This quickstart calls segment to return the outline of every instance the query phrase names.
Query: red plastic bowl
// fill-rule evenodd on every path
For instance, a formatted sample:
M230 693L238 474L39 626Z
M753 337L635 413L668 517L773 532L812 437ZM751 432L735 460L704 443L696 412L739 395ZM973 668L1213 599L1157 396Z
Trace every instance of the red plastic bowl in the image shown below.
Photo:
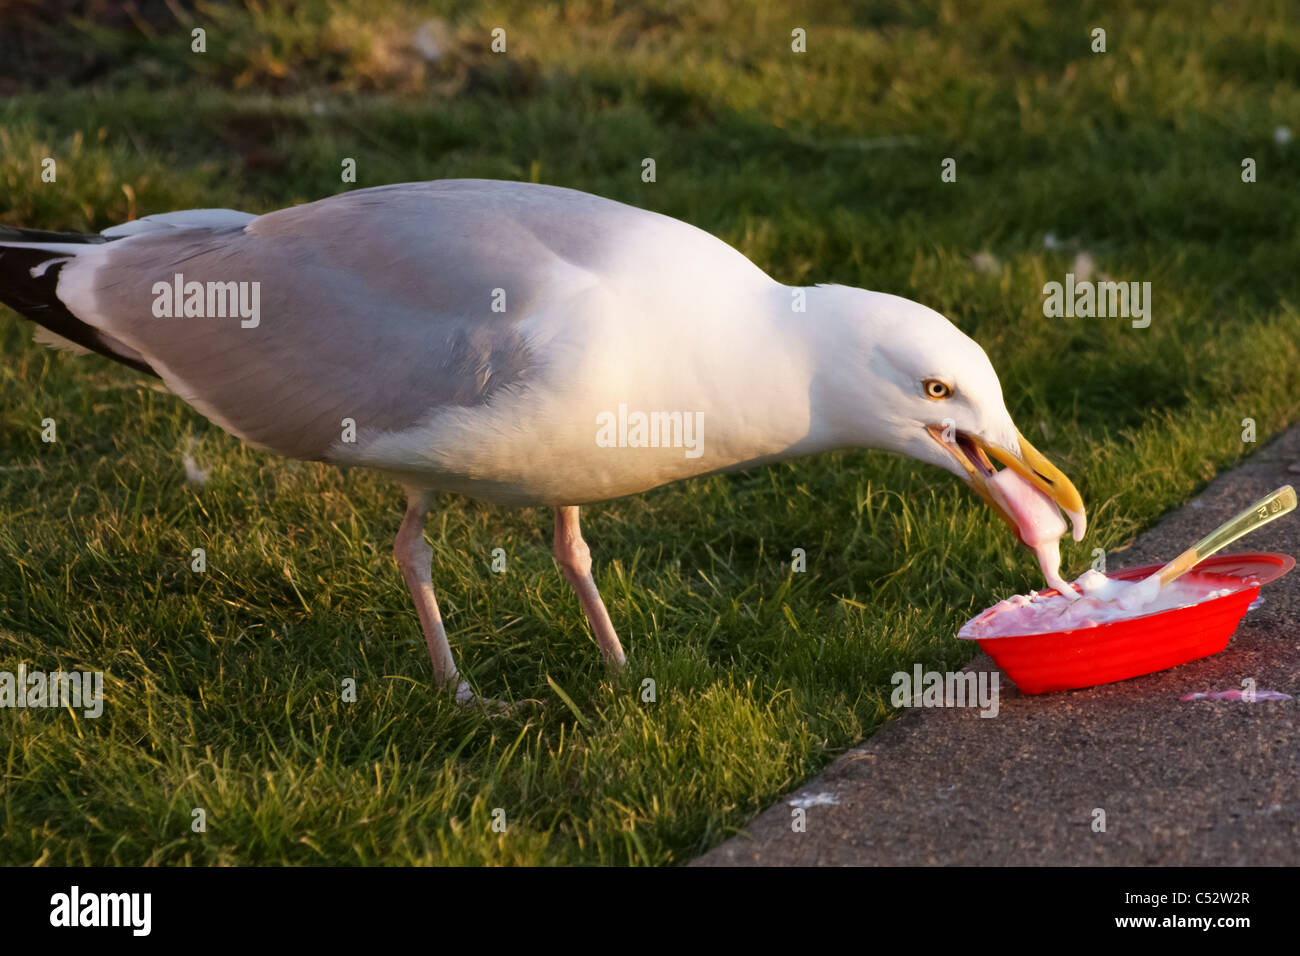
M1234 588L1232 593L1194 605L1083 628L1037 634L973 639L1026 695L1080 688L1118 681L1162 670L1223 651L1261 586L1289 572L1297 563L1291 556L1274 553L1245 553L1208 558L1185 576L1212 589ZM1119 580L1142 579L1160 568L1159 564L1117 572L1107 576ZM967 623L981 619L994 609L990 607ZM1053 589L1042 593L1052 595L1059 593Z

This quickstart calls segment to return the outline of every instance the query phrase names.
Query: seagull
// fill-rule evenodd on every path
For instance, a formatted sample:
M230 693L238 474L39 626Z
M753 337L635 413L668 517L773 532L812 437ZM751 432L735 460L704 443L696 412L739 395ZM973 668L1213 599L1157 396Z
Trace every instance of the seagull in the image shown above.
M370 468L394 478L406 491L406 510L395 539L394 555L413 599L438 686L465 703L476 699L453 659L434 589L424 526L436 493L454 492L501 505L553 508L555 559L581 605L603 658L622 665L626 655L597 588L579 521L579 507L713 472L746 468L841 447L883 448L949 470L970 486L1027 543L1028 499L1069 514L1078 541L1087 520L1074 484L1019 432L1007 410L998 378L983 349L938 312L906 298L839 285L785 286L728 244L680 220L572 189L517 182L463 179L369 187L258 216L221 208L155 214L92 234L0 227L0 300L38 325L39 342L101 355L155 377L214 424L247 443L291 458Z

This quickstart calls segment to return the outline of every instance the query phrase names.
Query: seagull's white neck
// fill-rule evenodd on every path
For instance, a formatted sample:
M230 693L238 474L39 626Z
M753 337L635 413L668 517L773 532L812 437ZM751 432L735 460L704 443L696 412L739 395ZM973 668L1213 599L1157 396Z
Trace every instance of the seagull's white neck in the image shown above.
M792 374L805 376L811 415L809 435L792 453L798 454L849 446L889 447L890 423L876 420L883 410L875 399L872 376L883 370L876 351L888 324L885 320L892 303L904 301L896 297L845 286L827 285L804 287L780 286L773 318L787 329L800 360L791 367Z

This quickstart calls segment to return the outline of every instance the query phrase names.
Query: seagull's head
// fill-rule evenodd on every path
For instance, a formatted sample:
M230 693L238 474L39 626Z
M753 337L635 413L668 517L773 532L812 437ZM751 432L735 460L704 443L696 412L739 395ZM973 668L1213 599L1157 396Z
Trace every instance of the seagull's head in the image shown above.
M1075 541L1081 540L1087 527L1083 500L1070 480L1021 434L1007 410L997 374L983 349L942 315L915 302L895 296L845 289L852 292L851 306L857 317L853 325L862 332L860 360L867 365L867 374L857 378L852 387L853 405L869 414L857 425L862 444L898 452L951 471L969 485L1019 535L1018 526L999 496L990 492L989 481L998 471L994 461L1010 469L1053 500L1070 518Z

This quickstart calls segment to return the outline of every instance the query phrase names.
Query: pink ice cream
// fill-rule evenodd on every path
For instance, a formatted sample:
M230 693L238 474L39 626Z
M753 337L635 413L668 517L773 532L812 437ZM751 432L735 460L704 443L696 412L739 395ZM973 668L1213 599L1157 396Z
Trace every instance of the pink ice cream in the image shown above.
M1066 530L1066 523L1056 503L1010 468L1004 468L987 481L988 490L1014 520L1020 537L1026 546L1034 551L1048 586L1056 589L1069 598L1077 593L1059 576L1060 562L1059 540Z

